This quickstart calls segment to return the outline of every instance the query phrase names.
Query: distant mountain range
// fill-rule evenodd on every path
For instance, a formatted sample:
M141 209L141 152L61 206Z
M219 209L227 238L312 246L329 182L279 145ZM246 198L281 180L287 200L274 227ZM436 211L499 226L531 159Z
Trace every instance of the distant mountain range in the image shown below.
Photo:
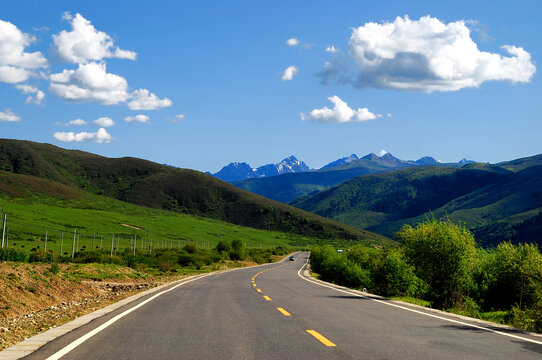
M233 162L223 168L218 172L212 175L224 181L230 182L245 179L269 177L283 174L305 172L310 171L310 168L302 161L300 161L293 155L276 164L267 164L254 169L248 164L244 162Z
M449 164L443 164L432 157L426 156L415 161L411 160L401 160L388 153L381 156L372 153L360 158L355 154L334 161L317 170L311 170L302 162L293 157L283 160L294 159L306 166L275 176L253 176L256 172L247 164L244 173L252 176L241 178L242 171L236 173L241 180L227 180L224 175L228 174L225 169L232 170L236 167L232 163L213 176L232 182L235 186L275 200L287 203L300 196L327 189L358 176L401 169L409 167L428 166L446 166L459 167L471 161L464 159L457 163ZM234 178L234 176L227 176L228 179Z
M535 156L497 164L468 163L459 167L442 166L438 167L432 166L414 167L353 178L339 185L320 192L300 197L289 204L338 221L390 237L405 224L412 225L429 217L444 218L462 222L473 231L478 242L485 246L493 246L506 240L516 243L522 242L542 244L542 155Z

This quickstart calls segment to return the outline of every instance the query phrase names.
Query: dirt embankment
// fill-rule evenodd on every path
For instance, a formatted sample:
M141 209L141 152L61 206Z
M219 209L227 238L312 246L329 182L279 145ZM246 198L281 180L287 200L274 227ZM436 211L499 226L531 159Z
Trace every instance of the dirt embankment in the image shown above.
M98 309L145 289L173 280L169 278L158 279L130 268L115 265L103 264L61 264L56 266L47 264L9 263L0 263L0 351L33 335L72 320L80 316Z

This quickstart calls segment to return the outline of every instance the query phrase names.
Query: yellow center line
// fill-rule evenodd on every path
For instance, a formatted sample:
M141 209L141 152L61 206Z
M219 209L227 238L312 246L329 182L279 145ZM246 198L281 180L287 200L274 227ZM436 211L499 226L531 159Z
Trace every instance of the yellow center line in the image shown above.
M335 344L314 330L306 330L306 332L307 332L313 336L322 343L326 346L330 347L334 347L337 345Z
M284 316L291 316L291 314L284 309L280 307L278 307L277 310L281 312Z
M257 289L256 288L257 292L261 293L263 291L261 289Z
M271 298L269 296L265 295L262 297L268 301L271 301Z

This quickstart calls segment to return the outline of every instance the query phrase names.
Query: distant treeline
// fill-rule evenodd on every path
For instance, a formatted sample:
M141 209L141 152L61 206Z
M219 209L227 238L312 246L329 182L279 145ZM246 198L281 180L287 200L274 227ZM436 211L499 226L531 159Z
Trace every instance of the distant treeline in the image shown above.
M317 246L312 248L310 258L312 270L320 275L321 279L354 288L367 288L369 292L389 297L411 297L429 302L432 307L451 311L470 316L501 322L534 331L542 332L542 255L536 245L503 243L489 251L477 246L473 235L464 226L447 221L428 220L413 227L406 225L396 235L398 246L381 250L362 246L355 246L341 254L330 246Z

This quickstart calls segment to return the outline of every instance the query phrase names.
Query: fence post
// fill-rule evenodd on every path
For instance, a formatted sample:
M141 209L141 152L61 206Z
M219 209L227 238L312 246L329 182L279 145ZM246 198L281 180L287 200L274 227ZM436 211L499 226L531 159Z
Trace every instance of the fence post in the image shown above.
M74 235L72 247L72 256L70 257L74 258L75 249L76 235L76 228L74 231Z
M61 233L61 238L60 251L60 255L63 256L63 230Z
M4 214L3 230L2 237L2 243L1 245L3 249L4 247L5 238L6 224L7 220L7 216L8 215Z
M46 230L45 243L44 250L46 253L47 249L47 244L48 234L48 230Z
M113 256L113 246L115 237L113 233L111 245L111 255L109 256Z
M92 250L94 253L95 249L95 241L96 235L94 231L92 246Z
M103 238L104 237L100 236L100 251L102 251Z

